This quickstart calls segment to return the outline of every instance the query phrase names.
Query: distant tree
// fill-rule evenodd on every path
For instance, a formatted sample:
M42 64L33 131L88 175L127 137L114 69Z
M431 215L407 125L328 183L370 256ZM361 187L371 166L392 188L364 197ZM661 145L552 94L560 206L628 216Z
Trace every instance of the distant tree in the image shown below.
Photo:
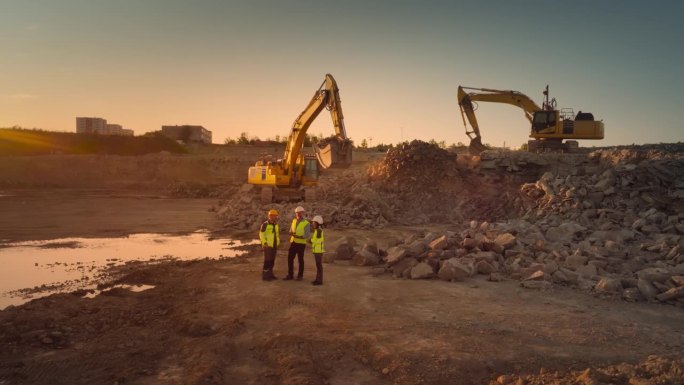
M366 139L364 138L361 143L360 146L360 148L367 149L368 147L368 143Z
M238 138L237 139L237 144L249 144L250 142L250 141L246 132L242 132Z
M440 148L442 149L446 149L446 142L443 140L437 143Z
M224 140L224 144L229 145L233 145L237 143L237 141L236 140L229 137L228 137Z
M520 151L528 151L529 148L528 143L523 143L520 147Z

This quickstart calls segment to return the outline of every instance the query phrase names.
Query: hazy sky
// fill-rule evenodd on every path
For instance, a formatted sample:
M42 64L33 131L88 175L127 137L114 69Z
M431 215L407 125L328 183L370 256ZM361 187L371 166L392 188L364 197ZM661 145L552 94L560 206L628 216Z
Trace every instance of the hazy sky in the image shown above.
M455 95L459 85L522 91L541 105L542 89L548 84L559 106L590 112L606 123L605 141L580 141L583 146L682 141L684 37L684 2L677 0L647 2L634 0L543 1L539 0L494 1L260 0L0 0L0 127L15 126L74 132L76 116L97 116L142 134L169 124L202 125L213 132L214 144L244 132L262 139L288 134L293 122L329 72L338 80L348 135L358 144L365 138L373 144L415 139L468 143ZM517 146L528 141L528 122L519 108L503 104L480 103L476 112L485 144ZM330 118L324 110L310 130L310 134L333 134Z

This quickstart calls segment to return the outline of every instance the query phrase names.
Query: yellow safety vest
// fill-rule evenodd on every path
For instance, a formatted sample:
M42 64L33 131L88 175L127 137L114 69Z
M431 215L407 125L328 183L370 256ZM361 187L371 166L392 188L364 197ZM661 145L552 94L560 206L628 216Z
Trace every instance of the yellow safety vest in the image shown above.
M279 228L278 224L273 224L267 221L265 221L260 228L259 236L261 241L261 244L267 246L275 248L280 244L279 233Z
M323 229L319 227L318 229L314 230L313 231L311 238L312 249L312 253L318 254L319 253L323 253L325 252L324 245L324 234Z
M290 237L290 242L302 244L306 244L307 240L304 238L306 233L305 230L306 226L310 223L306 219L302 219L297 225L297 218L294 218L291 224L290 231L299 237L298 239L293 236Z

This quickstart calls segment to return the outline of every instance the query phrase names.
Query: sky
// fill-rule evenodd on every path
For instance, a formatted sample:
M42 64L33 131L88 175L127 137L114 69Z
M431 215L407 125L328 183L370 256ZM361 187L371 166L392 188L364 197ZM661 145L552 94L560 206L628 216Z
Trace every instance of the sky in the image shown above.
M0 0L0 126L75 132L77 116L100 117L140 134L158 130L164 125L200 124L212 132L214 144L243 134L262 139L287 136L297 115L302 111L329 72L338 82L347 133L358 145L364 138L370 145L396 143L417 139L469 143L456 99L458 86L522 91L540 105L546 84L559 107L590 112L605 124L605 140L579 142L584 147L683 141L684 129L681 123L684 51L684 2L678 0L640 1L585 0L578 1L534 0L501 1L309 0ZM476 113L484 143L517 148L528 140L529 124L520 108L505 104L479 103ZM309 134L328 136L334 132L330 117L324 110L309 130Z

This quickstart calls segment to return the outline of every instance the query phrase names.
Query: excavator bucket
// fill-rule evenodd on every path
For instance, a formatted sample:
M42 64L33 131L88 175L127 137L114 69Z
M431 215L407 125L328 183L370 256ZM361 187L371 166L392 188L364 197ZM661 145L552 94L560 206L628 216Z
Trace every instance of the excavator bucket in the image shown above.
M345 168L350 166L352 162L352 154L353 146L351 140L347 139L343 139L336 136L333 136L320 141L318 143L313 145L315 153L321 167L325 169L330 168Z
M487 150L486 146L483 145L480 137L472 138L468 150L471 155L474 155L479 156L483 151Z

